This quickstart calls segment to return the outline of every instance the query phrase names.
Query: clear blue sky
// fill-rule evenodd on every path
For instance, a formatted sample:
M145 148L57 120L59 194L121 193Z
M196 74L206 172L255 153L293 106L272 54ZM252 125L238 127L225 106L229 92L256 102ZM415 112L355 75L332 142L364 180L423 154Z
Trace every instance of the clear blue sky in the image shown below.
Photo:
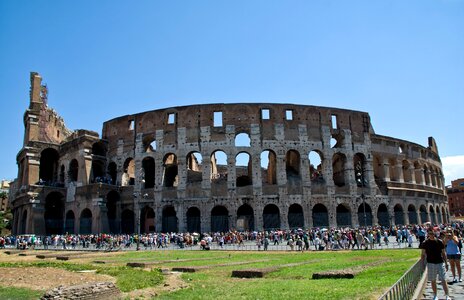
M17 176L16 155L21 148L24 128L22 119L29 102L29 71L39 71L49 88L49 105L61 115L70 129L91 129L101 134L102 122L118 116L171 106L223 102L273 102L328 106L369 112L376 133L407 140L426 146L428 136L434 136L443 159L455 158L458 163L464 161L462 125L464 94L464 0L367 1L186 1L44 1L0 0L0 82L2 115L0 159L0 178L12 179ZM445 164L446 181L464 176L464 167L451 173Z

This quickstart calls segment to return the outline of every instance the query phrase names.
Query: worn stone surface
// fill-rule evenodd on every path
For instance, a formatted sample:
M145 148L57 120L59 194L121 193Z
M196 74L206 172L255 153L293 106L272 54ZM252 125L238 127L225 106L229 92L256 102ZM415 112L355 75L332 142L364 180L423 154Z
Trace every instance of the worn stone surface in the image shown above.
M46 292L40 299L42 300L53 299L67 300L74 299L86 300L101 299L117 299L121 297L121 293L114 283L110 282L101 282L97 283L87 284L72 286L60 286L51 290Z

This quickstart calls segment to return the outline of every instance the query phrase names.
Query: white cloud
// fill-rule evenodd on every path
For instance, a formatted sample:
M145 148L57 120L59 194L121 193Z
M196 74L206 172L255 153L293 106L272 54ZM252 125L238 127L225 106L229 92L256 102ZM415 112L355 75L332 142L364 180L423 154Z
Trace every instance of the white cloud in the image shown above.
M458 155L460 156L455 156L441 157L442 161L443 171L445 179L445 184L447 185L451 185L451 181L454 180L461 178L464 178L464 155Z

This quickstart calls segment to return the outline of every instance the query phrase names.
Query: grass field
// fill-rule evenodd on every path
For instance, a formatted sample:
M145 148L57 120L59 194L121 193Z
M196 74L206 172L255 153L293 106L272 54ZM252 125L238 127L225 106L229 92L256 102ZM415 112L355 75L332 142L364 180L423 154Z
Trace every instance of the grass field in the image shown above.
M160 269L170 269L174 267L197 267L197 272L182 274L182 278L190 287L172 292L161 293L157 299L331 299L376 299L399 279L420 257L420 252L416 249L405 249L401 250L389 250L321 252L255 252L196 251L163 251L125 252L118 255L105 258L105 264L93 264L92 261L76 263L72 261L67 262L45 261L22 263L0 263L0 267L18 267L29 266L63 268L72 271L90 269L97 269L99 273L107 274L117 278L116 285L124 292L164 284ZM12 289L0 286L0 299L37 299L37 292L33 291L28 297L26 289ZM272 269L262 278L247 279L231 277L232 271L263 268ZM354 279L312 279L313 272L340 271L352 272L356 274ZM150 263L151 271L125 267L127 262L143 262Z

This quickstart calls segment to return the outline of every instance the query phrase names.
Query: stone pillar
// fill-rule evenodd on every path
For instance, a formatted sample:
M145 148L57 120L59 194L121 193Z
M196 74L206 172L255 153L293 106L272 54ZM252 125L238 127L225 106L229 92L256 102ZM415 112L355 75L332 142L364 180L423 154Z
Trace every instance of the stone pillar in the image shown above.
M385 181L389 181L391 180L390 171L390 165L387 159L385 158L383 158L383 169L384 177Z

